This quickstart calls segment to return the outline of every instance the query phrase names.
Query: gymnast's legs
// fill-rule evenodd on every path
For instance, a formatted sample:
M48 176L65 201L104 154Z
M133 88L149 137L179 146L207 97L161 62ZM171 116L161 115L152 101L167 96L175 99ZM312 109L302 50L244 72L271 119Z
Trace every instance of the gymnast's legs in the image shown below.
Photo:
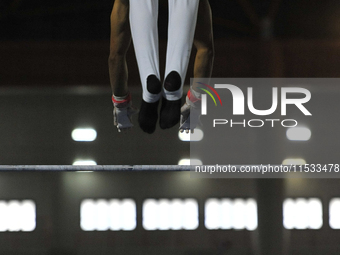
M194 37L197 18L197 14L200 0L169 0L169 14L168 37L167 52L165 76L163 91L162 105L160 115L160 128L165 129L170 128L176 125L180 119L181 100L183 93L183 87L186 75Z
M169 0L169 19L168 40L166 70L166 76L163 90L160 82L159 67L158 34L157 26L158 12L158 0L130 0L130 23L133 41L143 89L143 101L139 116L139 123L144 132L153 133L155 129L158 117L157 112L158 102L163 93L163 99L161 111L160 124L161 128L169 128L177 124L180 118L180 107L184 80L187 68L195 30L199 0Z
M131 105L131 100L129 95L127 82L128 78L128 72L126 62L126 53L131 42L131 37L129 23L129 0L116 0L111 14L111 30L110 45L109 68L110 79L114 104L114 121L119 130L125 130L132 127L130 116L137 111ZM211 76L214 55L211 10L208 0L200 0L198 12L197 26L194 41L194 45L197 50L194 67L194 78L207 78ZM139 123L145 132L152 133L155 128L156 122L158 117L157 112L158 100L153 103L148 103L144 101L144 94L146 94L146 100L149 101L148 93L150 89L151 93L151 102L153 97L157 100L160 97L161 85L159 77L158 50L158 36L154 27L152 27L154 35L144 40L151 42L151 51L142 56L141 62L143 63L143 59L151 59L149 67L140 71L148 72L154 74L148 76L146 80L142 78L143 90L143 98L142 109L144 108L144 114L150 114L151 107L151 122L146 118L146 123ZM190 129L190 125L188 122L190 110L190 106L186 103L182 106L181 125L181 131ZM185 78L185 74L183 74L183 68L179 68L182 75L167 75L168 78L173 78L174 82L166 85L168 87L174 84L178 86L179 82L183 82ZM158 1L149 1L149 12L157 12L158 5ZM195 81L190 91L200 99L200 94L198 90L195 90ZM183 60L178 64L185 68L186 73L186 64ZM157 22L157 16L153 16L152 26ZM140 50L147 49L142 46L146 42L139 44ZM141 77L147 76L147 74L141 73ZM179 116L178 109L174 113ZM163 107L163 115L165 115L164 106ZM167 120L166 115L162 119ZM171 54L169 50L167 56ZM170 80L166 79L167 83ZM168 69L171 70L170 65Z

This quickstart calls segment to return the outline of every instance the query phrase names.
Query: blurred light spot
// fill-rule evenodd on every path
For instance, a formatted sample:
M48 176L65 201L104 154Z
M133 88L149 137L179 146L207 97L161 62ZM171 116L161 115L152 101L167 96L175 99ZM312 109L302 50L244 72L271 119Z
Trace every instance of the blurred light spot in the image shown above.
M253 199L226 199L208 199L205 204L205 227L210 230L221 229L235 229L239 230L244 229L251 231L256 230L258 222L257 217L257 202Z
M284 160L283 160L282 164L285 165L302 165L306 164L306 161L304 159L300 158L288 158Z
M184 133L179 132L178 135L179 139L182 141L201 141L203 139L204 135L203 131L200 129L195 129L193 133L188 132L190 133L182 132Z
M178 230L182 229L187 230L193 230L197 228L199 224L198 208L198 204L196 200L192 199L171 199L173 200L165 199L156 200L154 199L147 199L143 204L143 225L144 229L149 230Z
M81 203L80 212L81 220L80 225L82 230L87 231L106 231L108 230L117 231L121 230L126 231L130 231L136 228L136 203L131 199L125 199L121 200L115 199L107 200L101 199L97 200L87 199Z
M31 200L27 200L21 201L13 200L11 201L0 201L0 232L10 231L11 232L19 232L17 231L29 232L33 231L36 227L36 208L35 203Z
M178 163L178 165L201 165L203 164L201 160L197 159L181 159Z
M95 140L97 136L97 131L91 128L78 128L73 130L71 135L73 140L75 141L82 142L90 142Z
M283 224L286 229L319 229L323 226L322 209L322 204L320 199L314 198L304 199L306 198L298 198L296 199L286 199L283 204Z
M80 160L75 160L73 163L73 165L85 165L83 166L88 165L97 165L97 163L93 160L84 160L78 159Z
M340 198L334 198L330 200L329 209L329 226L333 229L340 229Z
M288 128L286 134L287 138L292 141L306 141L310 139L311 135L311 131L309 128L303 127L295 127L293 128Z

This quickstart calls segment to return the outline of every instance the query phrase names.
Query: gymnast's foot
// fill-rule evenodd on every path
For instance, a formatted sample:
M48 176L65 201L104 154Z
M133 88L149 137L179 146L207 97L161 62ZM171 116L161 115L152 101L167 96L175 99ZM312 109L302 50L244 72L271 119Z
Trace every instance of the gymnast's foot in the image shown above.
M161 83L159 79L154 75L149 75L147 79L147 90L150 94L149 95L150 102L146 102L143 98L142 103L140 109L138 121L140 126L143 131L149 134L151 134L155 131L158 118L158 109L159 99L161 91ZM152 100L157 100L155 101L151 101Z
M162 103L160 115L160 127L163 129L167 129L171 128L177 124L178 124L180 120L181 100L182 99L179 99L174 101L170 101L163 97L162 99Z
M153 103L148 103L143 100L140 108L138 120L140 128L145 132L149 134L151 134L155 131L158 118L158 107L159 101L157 101Z
M167 76L164 82L164 86L161 110L160 115L160 128L165 129L171 128L177 124L180 120L181 99L182 93L181 86L182 82L179 73L175 71L171 71Z

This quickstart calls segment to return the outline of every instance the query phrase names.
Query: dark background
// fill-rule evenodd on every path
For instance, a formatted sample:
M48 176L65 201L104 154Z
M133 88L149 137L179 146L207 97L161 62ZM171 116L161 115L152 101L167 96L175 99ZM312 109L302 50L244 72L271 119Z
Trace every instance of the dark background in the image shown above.
M273 0L264 1L226 0L210 0L213 16L213 26L215 42L215 56L213 77L340 77L340 47L339 43L340 35L340 2L333 0L320 1L312 0L287 1ZM109 54L110 14L114 2L109 0L97 1L92 0L76 1L36 1L9 0L1 2L0 15L0 86L13 85L25 85L40 86L53 85L57 86L70 85L84 85L109 86L109 81L107 61ZM167 1L163 0L160 4L159 20L161 73L164 69L164 59L166 48L167 26ZM127 55L129 70L129 86L139 86L140 81L132 45ZM193 73L193 56L189 66L186 84Z
M267 250L261 254L284 254L282 247L291 255L339 254L339 231L329 227L329 200L340 196L339 179L279 179L275 180L249 179L190 179L188 173L113 172L107 173L26 173L9 172L0 174L0 201L33 199L37 207L37 228L32 232L0 232L0 254L52 254L92 254L157 255L178 254L182 255L225 254L245 255L258 254L260 249ZM189 144L178 139L178 127L165 131L159 129L151 136L141 132L135 119L135 127L128 135L119 134L112 124L112 107L108 70L110 14L113 4L113 0L62 0L56 1L34 0L1 0L0 8L0 164L71 164L75 158L92 158L99 164L177 164L178 160L190 157ZM340 77L340 2L336 0L267 0L211 0L214 27L215 47L214 77ZM257 163L262 163L267 158L283 160L288 157L302 157L308 162L320 158L326 161L312 163L337 163L338 140L338 87L312 90L312 110L322 118L313 117L307 125L312 132L312 140L304 142L287 141L284 129L275 129L275 134L253 133L255 139L248 139L226 132L226 140L230 137L225 156L242 163L254 155L235 154L235 146L240 140L257 153ZM199 202L200 226L196 231L147 231L141 226L143 201L149 198L194 198ZM137 229L130 232L95 231L87 233L80 228L80 202L86 199L133 198L137 204ZM204 227L204 204L207 198L254 198L258 201L259 228L255 231L209 230ZM318 197L323 203L323 227L317 230L283 230L282 202L285 198ZM135 104L139 107L141 90L133 48L131 46L127 56L129 68L129 83ZM96 128L98 138L92 143L77 143L71 139L72 129L83 126ZM160 48L164 59L166 37L167 1L160 1ZM192 76L192 60L188 70L188 78ZM328 162L334 156L334 162Z
M339 15L340 11L340 2L336 0L300 0L296 1L292 0L279 1L267 0L250 0L246 6L242 5L242 1L230 0L210 0L212 10L214 18L214 29L216 38L260 38L260 31L255 23L271 14L273 18L273 36L282 39L292 38L325 39L338 39L340 35ZM30 1L14 0L3 0L0 4L0 17L1 25L0 30L1 40L109 40L109 19L113 1L109 0L95 1L96 0L50 1L36 0ZM163 0L160 5L160 22L165 28L167 2ZM160 33L165 38L166 33Z

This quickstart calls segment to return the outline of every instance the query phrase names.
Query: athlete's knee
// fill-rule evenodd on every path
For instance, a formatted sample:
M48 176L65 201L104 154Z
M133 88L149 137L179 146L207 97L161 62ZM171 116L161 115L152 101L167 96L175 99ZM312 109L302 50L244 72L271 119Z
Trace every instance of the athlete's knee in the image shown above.
M164 83L164 88L168 91L176 91L180 89L182 84L182 80L178 72L174 71L171 71L167 76Z

